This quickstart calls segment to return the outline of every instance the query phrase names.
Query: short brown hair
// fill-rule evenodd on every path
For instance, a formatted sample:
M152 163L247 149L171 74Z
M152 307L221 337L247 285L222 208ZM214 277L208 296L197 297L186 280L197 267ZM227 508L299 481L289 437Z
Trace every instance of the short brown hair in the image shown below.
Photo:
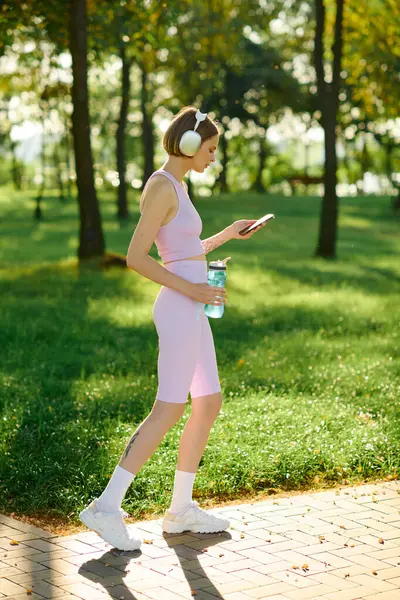
M170 124L163 137L163 147L169 155L178 156L186 156L179 150L179 143L184 132L191 129L193 130L196 123L195 115L197 111L197 108L190 106L186 106L179 111ZM216 122L213 121L207 116L205 120L200 123L196 131L200 134L202 143L207 140L219 134Z

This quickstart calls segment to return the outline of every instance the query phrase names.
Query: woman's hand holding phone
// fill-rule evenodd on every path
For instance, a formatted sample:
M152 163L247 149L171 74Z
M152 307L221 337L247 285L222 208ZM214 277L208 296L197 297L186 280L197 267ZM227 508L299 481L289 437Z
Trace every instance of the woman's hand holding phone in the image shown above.
M270 220L274 218L274 214L268 214L257 220L247 220L245 219L236 221L229 227L231 234L231 239L249 239L256 232L262 227Z

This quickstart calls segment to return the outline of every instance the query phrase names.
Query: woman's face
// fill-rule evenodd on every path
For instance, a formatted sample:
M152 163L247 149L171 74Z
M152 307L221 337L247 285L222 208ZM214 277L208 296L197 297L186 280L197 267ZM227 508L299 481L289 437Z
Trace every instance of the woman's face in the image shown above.
M217 134L209 139L203 142L200 148L194 156L192 160L193 162L191 168L195 171L201 173L213 162L215 162L215 157L219 142L219 135Z

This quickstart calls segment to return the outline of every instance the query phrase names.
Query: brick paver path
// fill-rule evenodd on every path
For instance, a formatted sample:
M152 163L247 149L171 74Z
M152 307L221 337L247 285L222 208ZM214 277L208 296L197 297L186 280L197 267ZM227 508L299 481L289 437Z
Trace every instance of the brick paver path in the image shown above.
M335 600L400 600L400 480L298 495L220 508L211 511L223 514L231 520L231 528L220 534L162 534L161 519L135 523L128 526L140 532L146 541L137 552L120 552L105 544L96 533L87 531L64 538L4 516L0 518L0 561L1 577L0 598L9 600L55 598L62 600L97 600L111 598L127 600L179 600L183 598L206 600L221 598L228 600L304 600L313 598Z

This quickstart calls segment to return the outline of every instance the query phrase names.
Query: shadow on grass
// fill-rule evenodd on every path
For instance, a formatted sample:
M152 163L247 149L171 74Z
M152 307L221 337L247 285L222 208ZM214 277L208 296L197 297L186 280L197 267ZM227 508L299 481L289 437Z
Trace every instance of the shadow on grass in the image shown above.
M148 414L154 402L155 375L157 367L157 333L151 320L136 317L133 309L124 327L119 326L100 314L90 314L91 301L131 302L133 307L144 302L138 287L126 286L120 270L114 273L90 272L79 273L78 269L56 266L27 271L17 279L5 281L2 287L1 375L3 392L1 396L2 430L5 452L0 460L4 485L0 489L4 504L8 499L16 507L33 508L36 494L51 507L59 507L60 488L65 491L70 485L69 478L82 480L82 491L88 485L84 472L97 472L96 463L107 463L107 439L113 426L140 422ZM115 385L121 379L122 394L115 393ZM62 473L62 481L57 481L57 473ZM81 470L82 460L87 463Z
M326 263L322 264L316 259L314 267L309 263L303 266L283 264L275 267L269 267L270 272L272 270L279 275L296 281L302 284L316 288L332 289L347 288L350 294L352 289L355 291L363 291L371 294L386 295L397 295L400 291L400 277L394 270L386 268L382 268L371 266L351 265L348 269L344 264L342 269L338 268L330 268Z

